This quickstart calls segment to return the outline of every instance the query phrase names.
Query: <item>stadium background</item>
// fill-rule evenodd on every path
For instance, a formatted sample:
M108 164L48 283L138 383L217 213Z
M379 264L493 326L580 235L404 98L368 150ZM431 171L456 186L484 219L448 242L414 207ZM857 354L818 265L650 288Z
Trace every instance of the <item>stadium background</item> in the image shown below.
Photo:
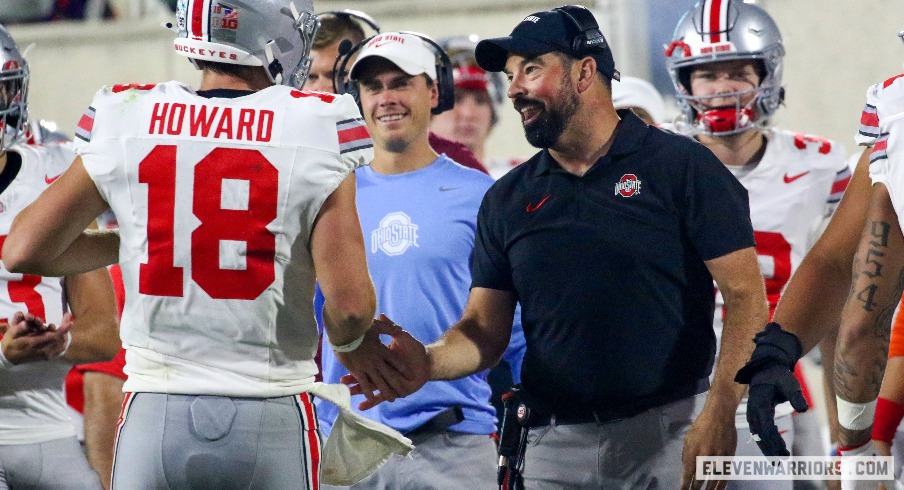
M895 34L904 28L904 4L899 0L758 0L776 20L784 36L786 50L784 84L787 90L787 107L774 117L777 125L842 141L851 153L867 86L903 71L904 47ZM158 82L177 79L194 83L200 78L186 58L176 55L169 43L175 34L161 27L161 23L175 18L162 9L138 9L140 0L127 0L119 20L9 25L10 30L22 50L34 43L27 56L32 68L30 111L33 117L54 121L69 135L97 89L105 84ZM316 12L353 7L367 12L380 22L384 30L414 30L438 37L475 33L482 37L505 36L526 14L564 4L563 0L552 1L538 0L333 0L315 2ZM617 68L624 74L651 79L664 94L672 93L662 53L681 14L693 4L693 0L600 0L583 2L595 13L614 50ZM524 139L517 114L507 103L489 146L489 157L527 156L534 152Z

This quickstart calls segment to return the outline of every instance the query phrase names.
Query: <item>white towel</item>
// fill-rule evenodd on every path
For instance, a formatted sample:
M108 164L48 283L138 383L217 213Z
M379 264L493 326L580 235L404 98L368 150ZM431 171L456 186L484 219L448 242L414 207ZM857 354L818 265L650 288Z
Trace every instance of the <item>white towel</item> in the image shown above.
M313 395L337 405L339 412L328 438L322 449L321 481L326 484L340 486L349 486L357 483L374 472L394 454L405 456L414 448L410 440L397 431L385 425L362 416L351 409L351 397L348 387L342 384L315 383L311 391Z

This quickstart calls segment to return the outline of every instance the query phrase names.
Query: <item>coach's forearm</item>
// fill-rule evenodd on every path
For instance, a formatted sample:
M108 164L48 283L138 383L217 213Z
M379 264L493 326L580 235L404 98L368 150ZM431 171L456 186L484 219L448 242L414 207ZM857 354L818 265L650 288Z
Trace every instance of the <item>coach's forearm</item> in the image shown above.
M751 340L767 321L768 311L763 297L755 291L739 293L733 298L726 296L726 314L719 355L708 400L718 404L725 410L735 411L747 387L734 381L735 375L750 357L755 345Z
M500 342L499 335L489 335L490 330L481 326L473 319L462 319L445 333L439 340L427 346L428 355L430 359L431 369L430 377L434 380L450 380L457 379L494 366L498 363L508 342Z

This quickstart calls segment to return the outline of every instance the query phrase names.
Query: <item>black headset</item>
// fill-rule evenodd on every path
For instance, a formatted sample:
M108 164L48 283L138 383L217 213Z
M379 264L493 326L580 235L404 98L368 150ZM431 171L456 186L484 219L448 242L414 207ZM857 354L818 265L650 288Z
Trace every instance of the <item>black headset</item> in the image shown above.
M563 14L574 23L580 32L578 35L573 38L571 47L574 55L581 57L589 55L592 51L605 48L607 47L607 43L593 14L585 7L578 5L568 5L552 9Z
M432 114L436 115L453 108L455 99L453 71L453 66L449 57L439 44L428 36L415 32L401 30L400 34L414 35L422 40L430 46L439 62L436 66L435 81L438 91L438 102L436 107L431 109ZM344 94L351 94L360 107L360 89L358 83L345 76L349 63L357 52L361 50L369 42L380 34L365 39L345 50L340 45L340 55L336 62L338 69L334 69L334 78L333 83L337 93Z
M316 14L317 16L326 15L332 15L338 17L350 18L364 23L374 30L377 34L380 32L380 26L374 19L363 11L351 9L345 9L337 11L327 11Z
M362 22L371 28L378 35L381 31L380 25L372 17L360 10L346 9L338 11L327 11L317 14L318 16L325 15L331 15L347 19L352 19L354 23ZM333 70L334 76L332 82L333 88L333 92L338 93L342 93L336 83L337 76L336 75L340 59L346 53L352 48L353 44L351 40L345 39L338 46L339 55L333 63ZM343 72L341 77L344 78L347 74ZM362 34L364 29L362 28Z

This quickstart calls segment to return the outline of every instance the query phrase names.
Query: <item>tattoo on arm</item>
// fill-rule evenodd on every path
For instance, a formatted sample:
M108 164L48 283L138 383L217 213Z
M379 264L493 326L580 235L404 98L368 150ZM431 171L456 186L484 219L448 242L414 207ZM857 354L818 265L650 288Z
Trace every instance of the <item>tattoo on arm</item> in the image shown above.
M892 225L885 221L872 221L869 228L870 237L864 259L855 257L851 299L859 302L863 311L868 313L866 323L858 333L858 341L836 355L834 375L837 395L849 400L871 399L878 395L884 373L892 319L898 302L887 299L893 295L889 288L899 291L904 283L904 269L896 270L898 276L893 284L889 282L890 268L896 267L893 257L889 255L889 241Z
M887 247L888 243L889 231L891 227L889 223L881 221L873 221L871 224L871 233L873 240L869 243L873 246L880 247Z

